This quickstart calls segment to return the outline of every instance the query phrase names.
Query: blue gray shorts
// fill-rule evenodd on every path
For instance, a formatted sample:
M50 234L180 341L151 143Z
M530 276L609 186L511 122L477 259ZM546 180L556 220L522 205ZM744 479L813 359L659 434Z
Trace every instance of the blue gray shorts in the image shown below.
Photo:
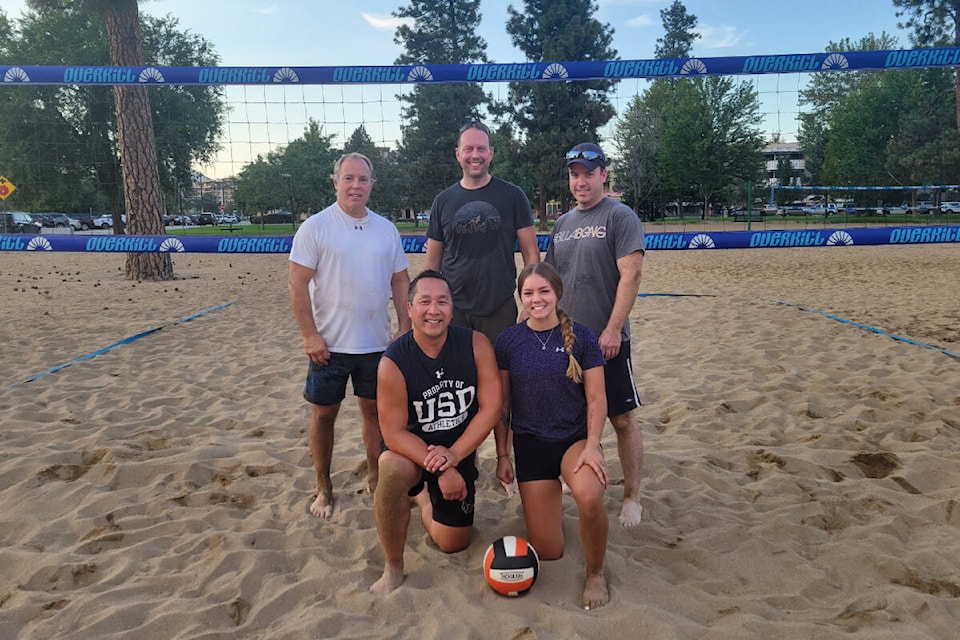
M365 354L352 354L332 353L327 364L322 366L310 360L303 396L305 400L313 404L324 406L338 405L345 397L348 378L352 380L354 395L359 398L375 399L377 387L377 371L382 352Z

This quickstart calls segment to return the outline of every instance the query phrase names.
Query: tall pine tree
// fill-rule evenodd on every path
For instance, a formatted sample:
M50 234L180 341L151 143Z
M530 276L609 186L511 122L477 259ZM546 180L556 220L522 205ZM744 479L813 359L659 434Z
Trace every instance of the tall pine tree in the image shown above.
M401 112L404 123L399 154L399 165L405 175L404 195L409 206L419 210L430 206L435 195L462 176L454 155L459 129L465 122L481 119L481 107L489 100L478 84L422 84L416 85L411 93L399 97L406 105ZM395 42L404 47L405 52L396 60L396 64L464 64L486 62L486 43L477 33L480 22L479 0L449 0L443 3L432 0L411 0L408 6L400 8L393 15L411 22L396 29Z
M511 83L512 103L501 105L500 109L511 116L522 138L521 155L531 171L537 194L529 194L536 204L542 230L546 227L547 201L559 198L562 210L566 210L570 196L561 155L575 144L586 141L600 142L598 131L615 116L615 111L608 96L615 83L611 81L584 81L580 82L555 82ZM522 12L509 6L507 28L513 42L531 62L611 60L618 55L612 47L613 29L592 17L597 6L590 0L524 0Z

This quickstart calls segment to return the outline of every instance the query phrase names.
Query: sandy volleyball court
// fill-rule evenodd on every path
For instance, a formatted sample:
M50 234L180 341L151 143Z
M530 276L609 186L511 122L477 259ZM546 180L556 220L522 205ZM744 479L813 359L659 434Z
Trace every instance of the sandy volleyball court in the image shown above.
M573 502L566 503L567 556L545 564L531 593L515 600L498 596L485 585L480 570L482 554L494 537L524 533L519 498L506 499L494 477L493 438L483 445L474 544L464 552L444 556L428 540L417 518L412 519L405 585L384 599L367 593L383 566L364 471L359 415L349 397L338 426L333 473L338 502L333 521L318 522L306 513L313 481L306 441L307 409L300 396L305 364L286 296L286 255L176 255L177 281L139 284L122 279L122 255L0 252L0 638L264 638L420 638L895 639L955 638L960 603L960 356L960 327L960 245L803 249L649 252L642 286L643 296L632 313L634 366L644 405L639 412L646 438L643 524L629 531L616 524L621 488L608 492L611 529L607 560L612 603L588 613L578 607L583 565ZM615 481L620 478L612 427L603 437ZM44 373L102 349L102 354Z

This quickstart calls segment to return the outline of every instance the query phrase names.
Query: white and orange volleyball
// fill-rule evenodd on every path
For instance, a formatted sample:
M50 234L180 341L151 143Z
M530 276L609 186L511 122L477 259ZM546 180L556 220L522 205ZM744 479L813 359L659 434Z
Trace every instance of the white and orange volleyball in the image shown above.
M539 559L535 550L524 538L517 536L505 536L493 542L486 551L483 562L483 573L490 587L498 593L508 596L517 596L529 590L536 581L539 571Z

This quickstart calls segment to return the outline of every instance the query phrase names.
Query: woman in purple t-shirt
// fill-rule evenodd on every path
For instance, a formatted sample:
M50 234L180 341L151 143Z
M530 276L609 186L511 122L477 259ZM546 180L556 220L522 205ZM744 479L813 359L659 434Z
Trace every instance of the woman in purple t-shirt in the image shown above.
M523 269L518 278L518 289L527 320L503 331L496 340L495 350L503 384L504 409L502 421L495 428L498 479L505 483L518 482L529 540L543 561L561 558L564 547L561 476L569 487L578 509L580 534L586 558L586 578L581 601L586 609L605 605L609 598L604 569L608 521L603 499L609 479L600 440L606 416L603 359L596 336L586 326L575 322L557 306L563 291L562 279L554 266L538 262ZM508 429L512 429L516 472L507 451Z

